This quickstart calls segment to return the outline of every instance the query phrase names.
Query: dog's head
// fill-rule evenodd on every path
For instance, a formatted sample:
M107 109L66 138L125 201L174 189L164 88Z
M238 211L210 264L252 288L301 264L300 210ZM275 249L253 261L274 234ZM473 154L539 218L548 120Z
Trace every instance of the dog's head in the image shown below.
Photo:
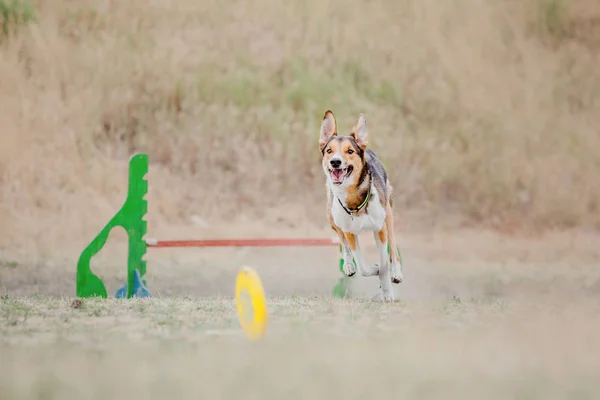
M365 164L365 159L364 157L367 146L368 137L365 118L360 114L356 125L350 134L346 136L338 136L337 129L337 124L333 112L329 110L325 112L321 126L319 144L322 155L322 165L326 175L333 185L338 186L346 186L355 182L360 175Z

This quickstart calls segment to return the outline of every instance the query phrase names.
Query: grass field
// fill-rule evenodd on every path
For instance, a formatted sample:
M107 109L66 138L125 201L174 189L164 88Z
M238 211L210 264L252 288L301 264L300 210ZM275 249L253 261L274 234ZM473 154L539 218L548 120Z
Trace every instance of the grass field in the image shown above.
M363 399L368 396L420 399L594 399L600 392L598 379L600 342L597 301L592 304L548 301L542 297L530 296L531 303L483 299L385 305L368 301L346 301L317 297L306 298L286 297L270 299L271 322L266 339L258 343L249 342L243 335L206 335L208 330L236 328L235 311L230 298L179 298L127 301L85 301L81 309L72 309L69 299L2 299L0 394L4 399L96 399L138 397L148 398L275 399L319 399L334 398Z
M335 250L276 249L179 251L164 251L150 253L148 280L154 299L120 300L84 300L80 306L73 306L74 264L50 263L40 265L0 264L0 279L7 293L0 301L0 399L97 399L138 396L153 398L287 398L320 399L337 397L355 399L376 396L422 399L591 399L599 396L600 338L600 248L597 236L578 233L555 233L536 238L509 238L490 233L464 231L404 236L405 282L396 288L401 301L388 305L370 299L377 291L377 278L352 278L350 299L333 299L330 291L339 278ZM251 265L259 271L268 296L269 324L264 340L251 343L240 330L232 297L236 273L240 265ZM113 294L123 278L124 268L116 260L95 266ZM373 245L364 241L368 260L377 255ZM233 330L233 334L211 335L213 330ZM110 255L124 255L115 244Z

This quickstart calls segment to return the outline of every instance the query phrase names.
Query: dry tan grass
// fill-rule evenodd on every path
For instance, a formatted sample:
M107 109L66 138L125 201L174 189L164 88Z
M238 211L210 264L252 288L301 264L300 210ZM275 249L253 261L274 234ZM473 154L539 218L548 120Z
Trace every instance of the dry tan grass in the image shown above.
M597 374L600 367L600 328L597 302L559 303L535 296L530 304L499 301L459 301L386 305L357 301L335 301L317 297L309 299L275 298L270 300L271 322L263 342L251 343L242 335L207 336L207 330L238 328L233 303L230 298L115 301L85 301L82 308L71 309L69 299L0 299L0 397L14 399L89 399L123 397L168 398L328 399L335 397L362 399L369 396L426 399L495 399L518 398L536 399L595 398L600 392Z
M378 286L377 278L353 278L350 286L353 299L335 300L330 297L332 287L339 278L336 249L168 249L150 252L147 280L154 299L93 301L85 298L81 307L73 308L74 263L66 252L63 259L42 259L36 264L0 261L0 398L21 399L45 398L76 399L139 396L154 398L233 398L268 399L295 398L328 399L336 396L351 399L387 396L423 399L596 398L600 392L597 376L600 360L600 322L598 315L600 280L598 235L558 232L535 238L509 238L481 230L444 233L439 231L401 236L406 282L396 287L401 301L390 305L370 301ZM243 263L258 270L269 298L270 324L264 342L249 343L242 335L208 336L206 330L238 329L232 298L236 272ZM95 271L105 279L111 296L125 278L125 241L117 234L94 262ZM366 260L376 260L374 244L365 240ZM256 233L254 225L239 234Z
M316 143L319 121L326 107L335 110L341 126L348 130L359 112L366 112L372 135L371 143L389 169L396 188L399 220L409 220L413 214L418 222L436 225L446 220L510 227L599 226L598 154L600 147L598 24L600 6L597 1L534 0L505 2L462 0L441 3L433 0L386 1L352 4L338 0L297 0L276 4L262 0L240 2L68 1L34 1L36 21L0 38L0 230L0 247L40 252L93 233L122 202L126 159L134 151L148 151L151 157L151 225L159 228L183 222L196 213L215 221L246 217L267 218L269 207L288 203L313 223L323 225L323 186Z

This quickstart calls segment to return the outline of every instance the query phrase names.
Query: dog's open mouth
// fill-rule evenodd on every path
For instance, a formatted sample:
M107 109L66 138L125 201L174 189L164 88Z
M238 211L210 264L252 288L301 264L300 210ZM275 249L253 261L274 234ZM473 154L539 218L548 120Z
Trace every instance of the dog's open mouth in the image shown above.
M347 167L342 169L331 169L329 170L331 175L331 177L333 184L338 185L342 184L345 178L349 176L352 172L353 168L351 165Z

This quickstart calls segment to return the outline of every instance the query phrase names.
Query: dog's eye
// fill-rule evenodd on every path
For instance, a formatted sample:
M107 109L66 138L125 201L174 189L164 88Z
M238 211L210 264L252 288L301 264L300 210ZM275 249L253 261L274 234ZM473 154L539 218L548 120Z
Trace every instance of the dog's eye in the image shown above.
M326 153L327 151L327 154L331 154L332 152L332 150L331 149L327 149Z
M350 149L348 150L348 154L353 154L354 152L354 150Z

